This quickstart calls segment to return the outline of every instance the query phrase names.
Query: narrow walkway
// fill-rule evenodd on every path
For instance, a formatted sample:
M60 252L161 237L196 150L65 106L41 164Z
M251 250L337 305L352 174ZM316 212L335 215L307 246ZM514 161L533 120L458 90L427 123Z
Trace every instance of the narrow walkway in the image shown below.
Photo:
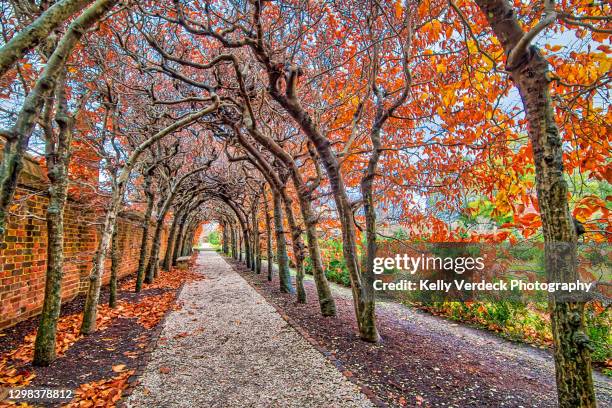
M214 251L202 251L197 261L197 269L206 279L186 284L178 299L183 305L182 309L171 313L167 318L158 347L153 353L139 385L127 400L128 407L344 407L373 407L366 397L316 350L284 321L273 308Z

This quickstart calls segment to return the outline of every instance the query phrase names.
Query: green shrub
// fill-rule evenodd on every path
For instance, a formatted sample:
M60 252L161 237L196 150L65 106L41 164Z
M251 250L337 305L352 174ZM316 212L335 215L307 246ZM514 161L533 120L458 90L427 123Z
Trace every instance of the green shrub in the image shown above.
M220 245L220 237L218 232L216 231L212 231L214 232L209 233L207 239L210 244L215 246Z

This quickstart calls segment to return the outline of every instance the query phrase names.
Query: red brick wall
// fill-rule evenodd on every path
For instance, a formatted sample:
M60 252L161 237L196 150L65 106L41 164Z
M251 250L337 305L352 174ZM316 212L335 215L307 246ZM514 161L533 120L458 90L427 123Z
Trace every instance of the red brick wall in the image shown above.
M45 213L48 201L44 189L40 189L40 185L34 188L23 184L18 188L15 199L18 204L10 210L16 214L8 217L7 232L0 242L0 330L39 313L43 303L46 265L46 243L47 239ZM99 218L85 204L70 201L65 211L65 266L62 287L62 297L65 301L71 299L87 290L88 278L99 234L97 230ZM130 213L121 215L118 225L120 257L119 277L123 277L136 272L139 256L142 233L142 219L140 214ZM108 284L110 277L110 259L108 260L102 283ZM162 234L161 257L165 254L167 227ZM152 239L154 227L150 229Z

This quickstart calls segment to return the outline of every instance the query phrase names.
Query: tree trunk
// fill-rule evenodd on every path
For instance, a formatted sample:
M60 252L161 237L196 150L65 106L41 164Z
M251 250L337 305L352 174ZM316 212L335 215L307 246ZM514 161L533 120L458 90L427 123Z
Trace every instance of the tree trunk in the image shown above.
M164 224L163 222L165 214L158 216L156 220L156 226L155 230L148 262L146 270L145 283L149 284L153 283L159 266L159 254L161 246L161 236L163 229Z
M119 245L118 228L118 224L114 230L112 239L111 250L111 266L109 300L109 307L114 308L116 307L117 291L117 274L120 260Z
M374 260L377 251L376 232L376 215L373 194L373 184L380 155L381 150L380 135L380 128L376 128L371 131L372 152L368 162L366 173L361 182L361 189L366 222L366 245L365 262L362 269L364 281L364 285L361 314L362 330L370 338L377 336L375 308L375 295L373 287L374 281Z
M335 304L328 281L325 275L316 230L316 219L313 213L310 200L310 192L307 186L306 186L292 157L277 144L274 140L260 132L253 126L249 126L249 134L283 163L289 172L297 194L302 215L306 229L309 254L312 262L313 274L322 315L327 316L334 316L336 312ZM298 269L298 278L296 281L298 288L298 297L300 297L300 282L303 281L303 268L301 277ZM254 157L259 157L258 153L245 145ZM250 124L255 124L252 120Z
M85 32L107 13L115 4L117 0L98 0L78 17L69 27L52 54L33 88L25 99L14 126L6 137L6 142L4 148L3 160L0 164L0 238L4 233L8 206L12 200L17 184L18 177L23 167L23 157L45 101L54 90L58 78L62 71L66 61L74 48Z
M251 250L250 240L248 226L248 219L243 227L242 226L244 248L245 256L245 260L246 266L250 268L251 262L250 254Z
M181 215L180 213L175 213L173 219L170 231L167 240L166 250L163 261L162 266L163 270L169 271L172 264L172 259L174 255L175 240L179 241L180 235L177 235L178 229L179 219Z
M42 312L35 342L34 350L33 365L38 366L46 366L52 363L56 357L55 349L57 324L59 318L61 306L61 289L64 261L64 211L67 198L68 176L68 167L70 162L73 120L71 118L59 123L60 127L57 148L49 147L50 140L46 141L48 151L54 152L47 155L47 173L50 181L49 192L49 203L47 209L47 262L45 290ZM62 79L61 86L65 86Z
M57 179L52 179L52 183L49 188L50 196L47 211L47 265L44 300L39 326L36 338L33 365L38 366L46 366L55 360L56 355L55 350L57 322L59 318L61 306L61 288L64 259L63 245L64 241L64 209L67 196L67 175L58 168L50 169L49 173L57 173Z
M237 258L239 262L242 262L242 235L241 235L239 230L240 228L241 227L237 226L237 230L236 232L238 245L237 250L238 250L237 254L238 258Z
M359 267L354 217L349 199L341 176L339 163L328 139L321 134L312 119L300 104L296 96L296 72L292 72L288 79L286 87L286 95L282 94L278 88L279 78L285 74L280 68L272 65L264 50L256 46L254 50L266 65L269 78L269 90L270 94L296 122L315 147L326 171L333 194L341 226L343 245L343 253L351 281L351 286L360 337L364 340L376 343L380 338L374 322L367 320L369 313L364 313L366 307L363 278Z
M298 303L306 303L306 292L304 286L304 245L301 236L301 230L296 222L291 205L291 201L286 193L285 189L283 186L281 197L282 195L283 203L285 208L286 216L291 232L291 239L296 269L296 278L295 283Z
M182 241L184 237L186 219L188 214L184 214L181 218L180 220L179 229L177 236L178 237L175 243L175 245L173 251L173 262L172 260L173 265L177 265L177 260L180 255L182 247Z
M252 242L251 235L247 229L245 233L243 230L245 246L245 261L247 268L253 270L252 257L251 258L252 252L251 254ZM248 222L248 217L247 219L247 224Z
M233 223L231 224L230 225L231 242L232 248L232 256L236 261L237 259L237 244L236 235Z
M286 293L293 293L294 291L291 282L291 278L287 253L282 216L281 198L279 193L273 190L274 210L274 219L277 248L277 256L279 275L280 291Z
M267 199L264 192L264 206L266 226L266 236L267 242L266 240L267 256L267 277L268 281L272 281L273 277L273 250L272 245L271 222L271 218L269 212L269 207Z
M258 220L258 208L259 198L257 198L255 202L252 214L253 241L254 262L254 269L257 274L261 274L261 255L260 234Z
M562 142L555 120L550 90L550 76L547 62L535 46L524 43L525 33L521 27L511 4L503 0L476 0L508 56L506 71L510 71L511 76L519 91L525 109L529 136L534 157L537 196L540 210L545 247L547 277L549 282L575 282L578 278L576 267L576 248L577 236L568 203L568 188L563 176L563 157ZM584 303L558 300L555 294L550 297L551 322L554 342L554 354L559 406L563 408L578 407L596 407L596 402L593 384L589 341L585 332Z
M135 292L141 292L145 274L145 268L147 259L148 247L148 238L151 219L154 203L154 194L151 188L151 182L150 178L145 177L144 189L147 200L147 204L143 224L143 231L141 241L137 274Z
M110 208L106 214L101 233L101 237L98 246L94 259L92 271L89 278L89 286L83 313L83 319L80 331L86 335L96 331L97 306L99 301L101 283L106 257L106 253L108 250L116 224L117 215L120 209L124 190L124 186L120 186L114 189Z
M189 222L186 226L185 230L180 241L180 255L182 256L186 256L187 254L187 243L189 239L191 225L190 227Z
M146 271L145 283L151 284L158 275L159 271L159 260L161 244L161 237L163 230L165 218L176 195L176 193L181 181L180 181L172 187L168 192L166 197L159 208L159 211L156 218L156 227ZM180 180L184 180L184 176L183 178Z
M34 21L28 26L21 30L8 41L0 50L0 78L19 60L43 41L57 28L70 18L74 14L78 12L94 0L61 0L52 5L46 10Z
M81 334L88 334L95 331L101 281L106 255L115 226L117 215L121 207L126 185L132 170L144 152L157 141L171 133L182 128L203 116L217 109L219 102L218 97L214 97L211 106L186 116L163 129L142 143L131 153L119 175L118 179L113 188L109 209L106 214L102 229L101 238L99 242L89 279L90 283L88 289L81 329Z
M222 221L221 226L222 224L222 241L223 239L222 246L222 250L225 255L229 254L228 253L228 236L227 225L225 221Z

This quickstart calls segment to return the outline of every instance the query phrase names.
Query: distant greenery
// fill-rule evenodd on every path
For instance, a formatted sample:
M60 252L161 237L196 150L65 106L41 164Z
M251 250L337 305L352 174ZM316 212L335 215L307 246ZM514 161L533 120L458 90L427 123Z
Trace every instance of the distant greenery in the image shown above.
M220 236L218 232L216 231L212 231L214 232L209 233L207 237L208 242L215 247L220 245Z
M327 240L321 240L320 245L324 266L326 276L329 281L346 286L350 286L350 278L346 263L342 254L342 242L338 240L329 239ZM312 272L312 263L310 257L306 257L305 262L305 272L311 274Z

